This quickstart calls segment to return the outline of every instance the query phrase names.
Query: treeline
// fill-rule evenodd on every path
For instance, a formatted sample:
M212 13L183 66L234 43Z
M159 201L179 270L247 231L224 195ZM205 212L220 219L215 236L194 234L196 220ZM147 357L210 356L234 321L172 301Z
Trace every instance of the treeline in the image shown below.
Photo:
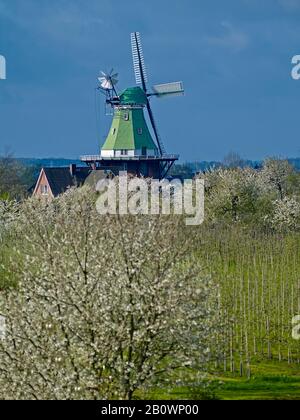
M27 166L10 154L6 154L5 156L0 156L0 198L5 199L22 199L28 196L30 192L30 188L33 187L40 169L38 166Z
M222 222L233 223L240 223L251 226L257 230L298 230L300 226L300 175L287 160L267 159L259 170L251 168L221 168L198 175L205 178L206 192L206 219L208 223L217 224Z
M258 170L262 169L265 161L259 160L253 160L243 159L238 153L231 152L226 156L224 157L223 161L204 161L186 162L181 164L177 164L171 169L170 175L174 177L187 178L193 178L197 173L201 172L205 172L222 168L250 168ZM300 171L300 158L296 158L292 159L286 159L291 166L297 171ZM278 160L284 160L282 159L275 159Z

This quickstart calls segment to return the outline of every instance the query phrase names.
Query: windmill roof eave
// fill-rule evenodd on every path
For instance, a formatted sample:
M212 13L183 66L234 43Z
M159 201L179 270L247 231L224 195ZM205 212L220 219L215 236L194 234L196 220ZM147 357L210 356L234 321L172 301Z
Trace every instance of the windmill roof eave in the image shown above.
M145 92L139 87L134 87L130 88L127 88L120 96L120 103L123 105L146 105L147 103L147 96Z

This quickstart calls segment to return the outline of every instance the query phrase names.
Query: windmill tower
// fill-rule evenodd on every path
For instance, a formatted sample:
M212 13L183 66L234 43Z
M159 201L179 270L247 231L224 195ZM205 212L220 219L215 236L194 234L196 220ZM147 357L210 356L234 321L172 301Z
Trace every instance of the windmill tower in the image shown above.
M157 178L161 179L166 177L173 164L178 160L179 156L167 154L156 124L150 102L153 97L161 98L184 95L183 83L179 82L155 85L149 93L147 82L148 82L141 41L139 32L131 33L131 39L134 69L137 86L128 88L118 95L116 88L118 81L118 74L112 70L109 74L103 72L99 78L100 85L99 89L106 97L106 104L113 108L113 121L108 135L99 156L84 156L80 159L95 169L109 169L117 171L124 170L134 175ZM145 115L147 111L152 130L152 134L147 124Z

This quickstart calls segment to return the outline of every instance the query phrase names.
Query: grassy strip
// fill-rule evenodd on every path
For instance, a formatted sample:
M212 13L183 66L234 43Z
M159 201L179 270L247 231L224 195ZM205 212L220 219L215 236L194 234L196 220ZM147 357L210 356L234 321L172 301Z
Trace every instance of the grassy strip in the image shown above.
M299 365L272 361L258 363L252 367L253 373L253 377L249 380L231 374L215 376L212 383L206 390L187 387L175 387L169 390L165 389L163 390L155 389L140 397L152 400L300 400L300 380Z

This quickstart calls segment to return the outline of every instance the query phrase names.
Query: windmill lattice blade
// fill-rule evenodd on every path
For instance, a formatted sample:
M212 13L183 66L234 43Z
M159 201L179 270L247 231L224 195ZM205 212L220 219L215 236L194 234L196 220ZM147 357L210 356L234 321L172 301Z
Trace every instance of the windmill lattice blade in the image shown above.
M184 95L184 91L183 82L174 82L172 83L171 83L156 85L153 88L154 94L159 97L179 96L183 96Z
M162 156L166 155L166 150L161 138L160 134L159 134L156 122L151 108L150 102L148 99L147 104L147 108L152 127L155 135L160 154Z
M132 51L134 70L137 85L138 84L141 84L149 82L148 81L147 73L144 58L140 34L137 32L131 34L131 39Z

